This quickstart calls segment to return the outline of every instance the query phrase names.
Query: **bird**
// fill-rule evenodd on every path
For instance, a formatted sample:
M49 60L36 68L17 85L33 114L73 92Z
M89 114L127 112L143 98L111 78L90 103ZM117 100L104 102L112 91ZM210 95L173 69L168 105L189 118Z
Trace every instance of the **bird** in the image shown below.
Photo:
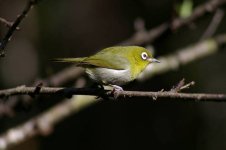
M145 48L140 46L112 46L114 47L109 47L102 50L101 50L95 54L87 57L69 58L56 58L55 61L60 62L74 63L77 66L83 67L90 78L100 85L107 85L112 86L115 91L123 91L123 88L121 86L132 81L136 79L141 72L151 63L160 63L160 61L154 58L153 57L151 52Z

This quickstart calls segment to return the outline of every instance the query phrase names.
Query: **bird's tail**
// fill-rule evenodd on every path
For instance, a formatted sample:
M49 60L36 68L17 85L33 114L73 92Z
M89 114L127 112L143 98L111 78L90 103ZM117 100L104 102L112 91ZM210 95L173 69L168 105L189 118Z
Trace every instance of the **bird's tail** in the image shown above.
M52 60L55 62L60 62L73 63L79 63L83 61L86 57L81 57L79 58L56 58Z

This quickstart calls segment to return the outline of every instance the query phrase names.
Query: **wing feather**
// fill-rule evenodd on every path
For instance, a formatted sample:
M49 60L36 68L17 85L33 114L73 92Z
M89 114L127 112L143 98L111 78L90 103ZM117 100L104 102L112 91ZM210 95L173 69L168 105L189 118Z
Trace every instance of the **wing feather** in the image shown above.
M88 57L82 61L78 64L79 66L96 67L106 68L111 69L120 70L124 70L128 68L128 60L124 58L123 58L120 56L105 54L100 54L96 53L98 54Z
M73 63L77 63L77 64L81 62L85 59L87 58L85 57L82 57L78 58L56 58L52 61L59 62Z

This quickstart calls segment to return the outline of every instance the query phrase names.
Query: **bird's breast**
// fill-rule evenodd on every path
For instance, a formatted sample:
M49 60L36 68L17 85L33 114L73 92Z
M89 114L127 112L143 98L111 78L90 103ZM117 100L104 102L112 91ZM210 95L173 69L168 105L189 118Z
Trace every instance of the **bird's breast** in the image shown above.
M120 70L111 69L105 68L88 68L87 67L86 72L90 77L91 78L96 81L100 83L109 84L118 85L122 85L127 83L131 81L132 80L131 77L130 69Z

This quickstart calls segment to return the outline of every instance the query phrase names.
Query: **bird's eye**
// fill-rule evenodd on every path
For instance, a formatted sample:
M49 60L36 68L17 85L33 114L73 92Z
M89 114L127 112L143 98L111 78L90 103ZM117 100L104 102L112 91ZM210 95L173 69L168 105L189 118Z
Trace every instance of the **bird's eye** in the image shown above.
M146 52L142 52L141 54L141 58L144 60L146 60L148 58L148 54Z

